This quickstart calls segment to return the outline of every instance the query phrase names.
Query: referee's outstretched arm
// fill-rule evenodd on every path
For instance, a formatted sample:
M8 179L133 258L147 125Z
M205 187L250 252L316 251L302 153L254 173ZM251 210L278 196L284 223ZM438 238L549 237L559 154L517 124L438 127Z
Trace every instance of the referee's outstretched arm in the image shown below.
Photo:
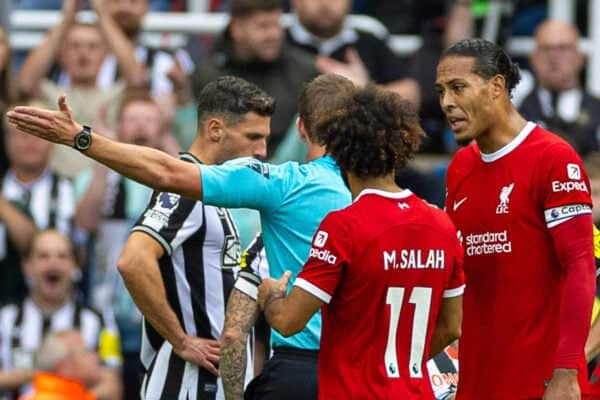
M91 144L88 149L81 151L87 156L114 170L120 174L160 191L177 193L189 198L202 200L202 186L199 168L195 164L179 160L163 152L148 147L126 144L111 140L99 134L92 132L91 137ZM72 147L75 147L75 137L83 131L83 125L74 120L71 111L66 102L66 98L63 94L58 99L59 110L55 111L41 108L21 106L16 107L7 113L7 120L21 131L48 141Z

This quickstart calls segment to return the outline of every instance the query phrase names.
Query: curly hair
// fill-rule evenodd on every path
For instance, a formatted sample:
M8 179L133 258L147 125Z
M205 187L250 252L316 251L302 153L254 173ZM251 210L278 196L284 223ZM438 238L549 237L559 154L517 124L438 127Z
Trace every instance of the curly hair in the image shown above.
M513 63L509 55L498 45L483 39L477 38L471 38L457 42L445 50L441 55L440 60L448 56L457 56L472 57L476 59L473 72L486 80L491 78L496 75L502 75L505 80L505 85L509 96L511 96L513 90L521 79L520 69L517 64Z
M395 93L370 85L364 88L355 90L349 98L345 107L319 120L316 125L316 135L320 144L324 145L343 171L362 179L387 175L405 166L407 162L419 148L425 135L420 125L418 114L412 104Z

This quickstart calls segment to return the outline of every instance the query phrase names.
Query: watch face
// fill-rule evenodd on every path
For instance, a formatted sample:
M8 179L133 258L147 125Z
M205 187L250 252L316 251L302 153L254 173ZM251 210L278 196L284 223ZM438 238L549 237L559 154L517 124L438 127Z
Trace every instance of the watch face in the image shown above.
M91 143L91 137L90 135L82 134L76 138L76 147L81 150L84 150L89 148Z
M90 142L90 138L87 136L83 136L79 138L79 145L83 147L87 147L88 146Z

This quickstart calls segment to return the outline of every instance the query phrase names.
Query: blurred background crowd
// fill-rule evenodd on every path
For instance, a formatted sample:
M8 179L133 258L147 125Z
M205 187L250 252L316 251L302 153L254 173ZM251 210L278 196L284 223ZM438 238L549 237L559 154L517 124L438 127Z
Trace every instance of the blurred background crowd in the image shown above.
M0 3L0 113L19 103L55 108L58 95L66 93L76 120L120 141L157 148L172 154L188 148L196 133L195 98L207 82L223 75L235 75L255 83L277 100L268 147L268 160L275 163L291 160L304 161L306 150L295 128L297 102L304 83L321 73L340 73L359 85L373 82L403 95L419 107L423 128L429 136L417 158L397 178L398 182L435 204L443 205L445 167L456 147L439 106L434 84L436 62L443 48L463 38L479 36L505 45L519 62L524 76L512 99L526 117L565 137L586 161L594 190L600 190L599 134L600 108L600 40L595 41L594 10L600 8L600 1L555 0L101 0L5 0ZM124 388L123 398L136 399L138 391L141 316L126 291L115 265L131 225L145 208L151 191L85 158L76 151L21 134L4 122L0 127L0 304L0 391L10 398L33 378L34 354L48 331L81 327L85 344L98 349L104 372L94 377L98 397L112 399ZM260 228L256 213L248 210L233 210L244 247ZM67 323L60 313L68 308L76 321ZM66 340L82 341L66 334Z

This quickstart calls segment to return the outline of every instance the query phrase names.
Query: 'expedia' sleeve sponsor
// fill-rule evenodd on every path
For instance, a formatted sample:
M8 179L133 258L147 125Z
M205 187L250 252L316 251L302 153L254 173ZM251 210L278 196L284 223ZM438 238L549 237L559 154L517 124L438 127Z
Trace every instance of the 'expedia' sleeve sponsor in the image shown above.
M351 247L351 231L342 212L332 212L325 217L313 238L308 260L293 285L300 287L315 296L325 303L329 303L340 281L344 267L350 263L349 251Z
M535 178L538 182L538 189L546 223L549 228L553 227L577 216L591 213L590 183L581 160L572 148L565 143L558 143L549 148L544 159L544 165L540 165Z
M252 158L247 157L229 161L221 165L198 165L201 172L204 204L230 208L249 208L263 211L275 209L280 205L284 194L279 185L282 181L279 174L274 174L275 171L279 170L279 166L268 164Z

